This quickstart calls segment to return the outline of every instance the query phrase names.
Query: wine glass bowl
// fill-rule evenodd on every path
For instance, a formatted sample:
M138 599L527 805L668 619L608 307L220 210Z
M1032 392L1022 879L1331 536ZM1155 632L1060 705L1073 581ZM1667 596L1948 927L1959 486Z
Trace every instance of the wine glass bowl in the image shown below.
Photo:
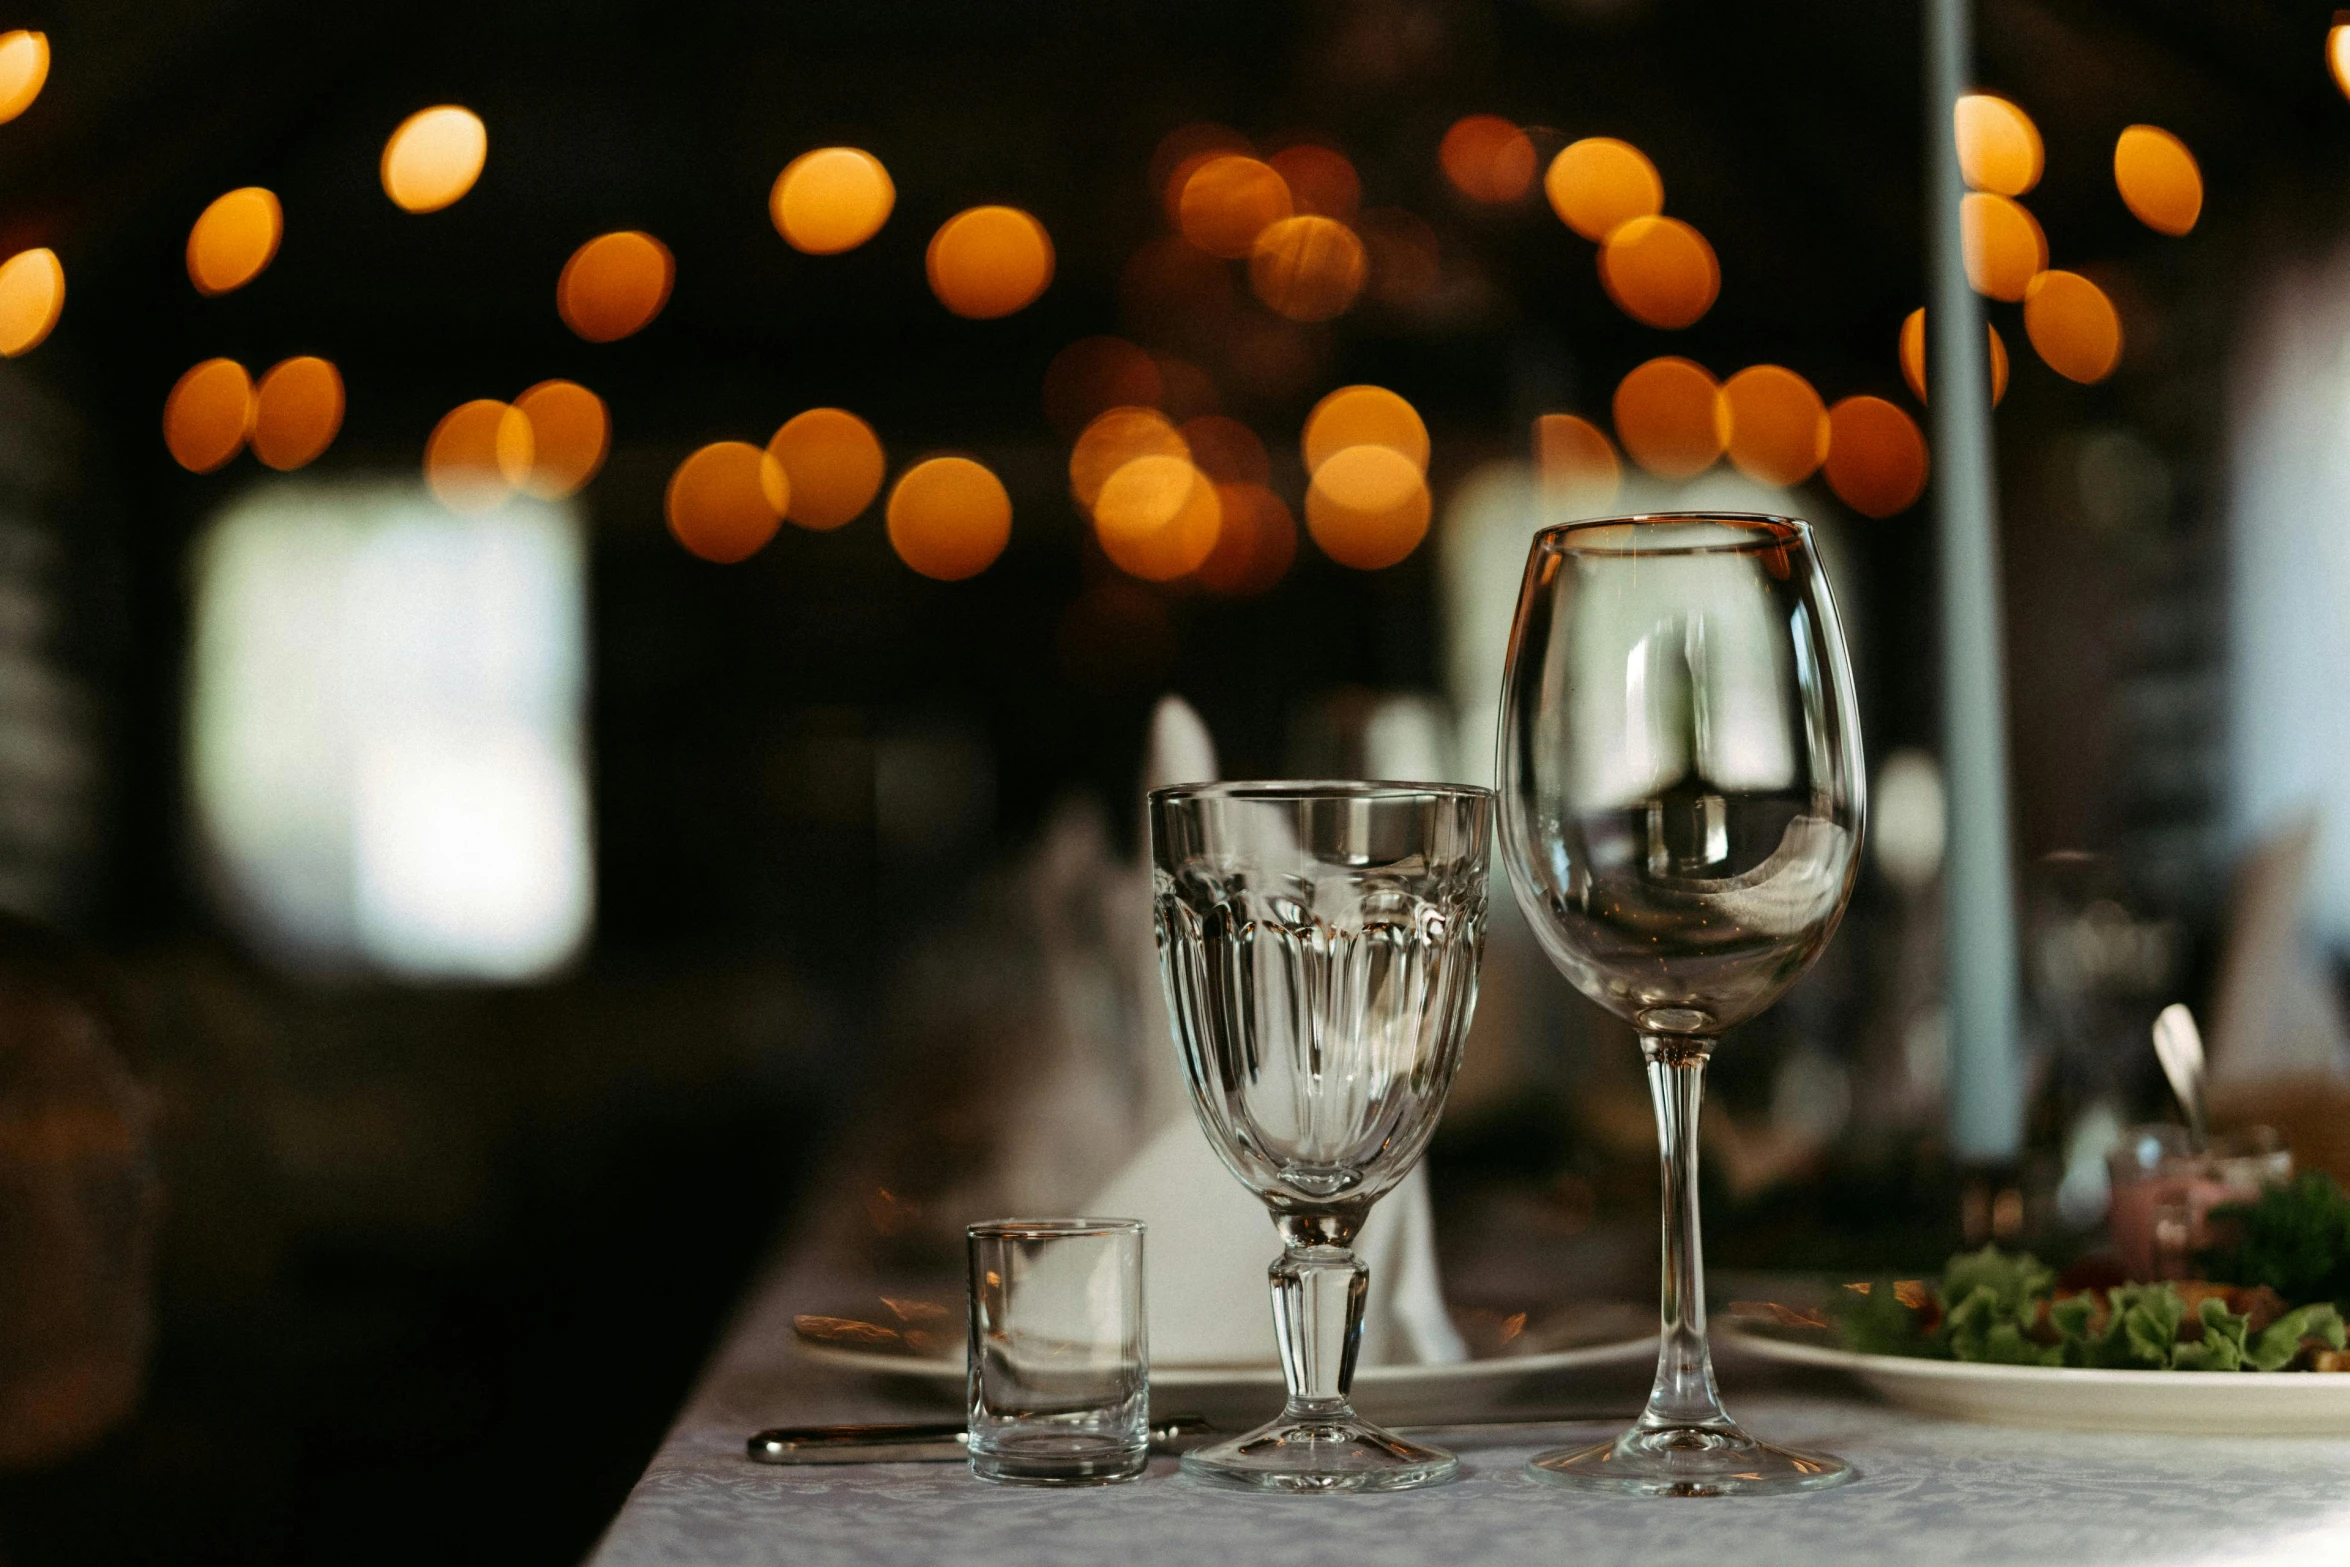
M1468 786L1361 783L1203 784L1153 791L1149 803L1161 971L1195 1109L1212 1147L1235 1176L1268 1205L1285 1248L1269 1273L1289 1401L1280 1419L1229 1443L1185 1454L1184 1471L1213 1484L1279 1491L1398 1489L1452 1478L1458 1460L1362 1422L1348 1401L1369 1275L1348 1247L1374 1202L1408 1174L1426 1148L1455 1074L1474 1003L1484 928L1491 793Z
M1677 513L1561 525L1535 536L1511 638L1498 760L1503 849L1518 900L1547 956L1581 992L1640 1030L1658 1122L1665 1191L1663 1325L1657 1380L1639 1426L1611 1445L1537 1457L1536 1477L1609 1490L1675 1495L1815 1489L1850 1477L1841 1460L1774 1449L1751 1439L1719 1407L1705 1332L1696 1173L1696 1124L1706 1060L1723 1032L1767 1009L1803 974L1833 933L1857 875L1866 793L1850 671L1832 595L1804 522L1760 515Z

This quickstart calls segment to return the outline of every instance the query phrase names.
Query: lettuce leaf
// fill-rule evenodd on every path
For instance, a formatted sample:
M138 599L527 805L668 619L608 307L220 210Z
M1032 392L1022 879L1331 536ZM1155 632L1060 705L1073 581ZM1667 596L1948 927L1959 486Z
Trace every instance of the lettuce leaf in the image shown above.
M2344 1319L2334 1305L2320 1301L2287 1313L2255 1335L2248 1314L2233 1312L2219 1295L2203 1296L2190 1312L2185 1296L2171 1283L2131 1284L2054 1299L2055 1275L2033 1256L1985 1249L1952 1257L1933 1303L1940 1311L1923 1313L1900 1301L1890 1280L1857 1287L1837 1304L1836 1319L1847 1347L1866 1353L1890 1353L1997 1364L2192 1371L2278 1371L2293 1362L2307 1338L2341 1349L2346 1339Z
M2200 1254L2199 1261L2208 1276L2247 1286L2267 1286L2289 1301L2331 1301L2339 1307L2350 1300L2350 1197L2323 1171L2305 1171L2294 1182L2267 1186L2255 1201L2213 1207L2210 1216L2231 1237L2226 1244Z
M1988 1245L1977 1253L1955 1255L1947 1266L1939 1297L1944 1312L1940 1336L1956 1360L2029 1365L2061 1364L2061 1346L2038 1343L2026 1333L2039 1316L2040 1304L2053 1289L2054 1274L2029 1254L2007 1255Z
M2344 1347L2345 1325L2336 1307L2325 1302L2302 1307L2278 1319L2253 1340L2246 1356L2252 1370L2276 1371L2294 1359L2304 1338L2317 1337L2330 1348L2338 1350Z

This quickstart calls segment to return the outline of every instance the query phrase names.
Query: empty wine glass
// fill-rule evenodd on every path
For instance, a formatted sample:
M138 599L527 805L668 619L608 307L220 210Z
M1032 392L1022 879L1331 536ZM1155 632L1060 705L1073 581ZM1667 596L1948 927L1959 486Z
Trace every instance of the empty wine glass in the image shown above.
M1448 1095L1472 1012L1484 928L1491 793L1469 786L1320 782L1209 784L1156 790L1149 801L1161 970L1198 1117L1223 1163L1269 1206L1285 1250L1268 1271L1288 1400L1281 1417L1239 1438L1183 1455L1184 1472L1211 1483L1255 1490L1306 1492L1398 1489L1441 1482L1458 1473L1458 1459L1362 1421L1349 1401L1369 1272L1349 1247L1372 1206L1419 1160Z
M1612 1443L1535 1457L1534 1476L1576 1486L1657 1495L1714 1495L1823 1488L1851 1477L1843 1460L1759 1444L1721 1409L1706 1334L1698 1188L1698 1120L1705 1064L1722 1033L1768 1008L1810 965L1837 925L1855 877L1865 809L1863 765L1848 662L1833 601L1805 522L1747 514L1663 514L1568 524L1537 534L1528 562L1508 656L1499 760L1503 850L1517 897L1548 956L1580 991L1639 1029L1659 1132L1663 1190L1662 1338L1654 1387L1639 1423Z

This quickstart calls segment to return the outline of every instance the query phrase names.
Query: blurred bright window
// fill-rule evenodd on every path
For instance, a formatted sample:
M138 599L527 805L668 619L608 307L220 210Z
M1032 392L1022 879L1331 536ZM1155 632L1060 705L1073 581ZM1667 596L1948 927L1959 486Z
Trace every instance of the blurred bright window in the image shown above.
M2350 249L2289 272L2277 284L2239 362L2231 503L2228 722L2230 827L2239 844L2255 843L2314 819L2317 834L2306 869L2307 911L2321 940L2338 949L2350 948L2350 807L2350 624L2343 607L2350 599Z
M584 583L579 522L567 507L518 500L487 516L456 517L416 486L334 486L289 482L253 490L218 517L197 553L188 727L191 794L208 870L229 914L270 954L300 969L510 982L547 974L573 956L588 931L593 901L588 799L583 767Z

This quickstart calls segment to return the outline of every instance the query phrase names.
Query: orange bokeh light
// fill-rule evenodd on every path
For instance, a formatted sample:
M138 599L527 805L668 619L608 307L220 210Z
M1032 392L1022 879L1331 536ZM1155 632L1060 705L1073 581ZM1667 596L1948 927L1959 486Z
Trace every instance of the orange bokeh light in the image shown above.
M996 475L977 461L949 455L920 462L901 476L889 497L886 514L888 535L894 550L911 569L934 580L963 580L983 571L999 557L1009 540L1012 512L1009 495Z
M1830 429L1824 402L1803 376L1777 365L1759 365L1737 372L1722 387L1722 399L1728 413L1727 455L1738 471L1756 482L1783 488L1797 484L1816 471L1829 453Z
M18 357L38 346L51 333L61 316L65 295L65 278L62 265L53 250L43 247L21 251L0 265L0 357Z
M554 379L535 384L515 399L514 407L528 423L532 438L532 462L520 489L540 499L559 499L579 491L600 469L609 447L610 425L604 402L588 389L568 380Z
M1277 313L1295 321L1320 321L1334 318L1352 307L1367 276L1367 257L1361 241L1343 223L1322 216L1302 215L1276 220L1258 235L1250 262L1251 285L1258 298Z
M1358 446L1375 445L1392 449L1405 458L1416 471L1424 473L1430 456L1430 440L1424 423L1409 401L1384 387L1356 384L1333 391L1316 404L1305 421L1300 448L1309 474L1317 473L1337 452Z
M587 342L614 342L645 328L660 313L670 294L674 279L674 261L667 247L654 237L638 230L602 234L579 247L563 267L557 286L558 312L568 327Z
M1660 175L1647 156L1627 142L1607 137L1592 137L1570 144L1553 159L1545 178L1545 192L1555 212L1568 227L1586 239L1602 241L1619 226L1634 219L1662 213L1664 193Z
M789 481L780 465L763 449L743 441L721 441L706 445L688 456L674 472L665 493L665 512L671 533L688 552L713 563L732 564L754 555L774 537L790 499Z
M1523 130L1508 120L1490 114L1473 114L1456 121L1446 132L1439 146L1439 160L1448 179L1461 194L1481 203L1502 204L1520 200L1533 185L1537 169L1536 149Z
M1155 408L1128 406L1107 410L1089 423L1074 445L1069 465L1072 492L1080 505L1090 511L1111 476L1129 463L1146 456L1159 455L1190 460L1189 447L1168 417Z
M493 399L477 399L460 405L444 416L428 438L425 457L427 483L441 503L454 512L477 513L494 510L529 479L535 456L535 441L530 422L516 407Z
M1313 143L1301 143L1281 149L1266 160L1288 188L1295 212L1351 223L1359 211L1361 198L1360 177L1350 160L1336 150Z
M1913 505L1925 487L1929 466L1928 451L1922 432L1906 412L1886 399L1856 395L1842 400L1829 410L1830 442L1824 469L1830 488L1847 506L1871 518L1886 518Z
M407 212L421 214L443 209L465 196L478 179L486 159L486 127L477 115L457 105L443 105L421 110L405 119L388 139L379 165L382 187L393 202Z
M282 361L263 376L254 395L250 444L257 459L270 468L286 472L303 467L325 452L339 431L345 409L345 390L339 371L330 361L314 356L299 356Z
M229 463L244 445L253 422L254 390L245 367L231 359L217 358L199 363L183 374L167 396L163 416L163 432L168 451L182 467L197 473L210 473Z
M1905 381L1922 403L1930 399L1926 367L1926 311L1921 307L1905 318L1899 337L1898 353ZM2003 339L1994 326L1986 323L1989 374L1993 405L2004 397L2010 374L2009 357Z
M2117 366L2124 346L2120 317L2108 296L2095 283L2078 274L2061 270L2045 272L2033 279L2024 303L2025 330L2037 353L2052 370L2076 382L2093 383L2104 379Z
M1597 255L1602 284L1611 299L1626 314L1647 325L1667 329L1685 328L1701 318L1719 295L1720 271L1712 247L1694 227L1670 217L1653 216L1630 219L1611 232Z
M2140 124L2127 127L2118 136L2114 154L2114 174L2118 192L2133 215L2149 227L2165 235L2180 236L2192 231L2199 217L2205 192L2198 162L2179 137L2156 126Z
M1272 166L1252 157L1236 154L1220 154L1200 163L1186 178L1178 201L1179 227L1184 237L1197 248L1216 256L1236 260L1250 255L1257 239L1267 227L1293 214L1292 196L1284 180Z
M870 424L852 413L836 408L815 408L800 413L780 427L768 443L767 452L782 466L789 479L789 500L784 515L797 526L825 532L842 526L864 512L878 495L887 465L883 446Z
M2329 30L2326 37L2326 55L2329 72L2337 86L2346 96L2350 96L2350 24L2336 22Z
M1432 510L1431 498L1421 467L1390 445L1348 445L1328 457L1315 470L1306 498L1307 529L1324 553L1341 564L1360 570L1378 570L1405 559L1425 536Z
M894 209L895 186L885 167L874 155L857 148L831 147L809 151L792 160L777 177L770 194L770 215L776 229L789 244L806 254L837 255L862 245L880 230Z
M12 120L22 114L37 98L45 83L50 65L50 49L45 34L17 29L0 36L0 123Z
M1975 190L2012 198L2025 194L2038 183L2044 168L2044 149L2041 135L2029 115L2013 102L1995 95L1978 93L1961 96L1954 106L1954 129L1963 180Z
M1534 444L1537 475L1548 508L1603 507L1614 499L1621 487L1621 464L1613 444L1596 425L1572 414L1545 414L1534 420Z
M949 219L935 234L926 253L926 268L933 292L952 313L971 319L994 319L1014 313L1035 300L1051 282L1055 264L1054 246L1043 225L1029 213L1003 205L970 208Z
M1129 574L1148 581L1169 581L1197 570L1212 553L1222 525L1221 504L1214 482L1184 458L1150 454L1120 467L1105 483L1092 510L1097 538L1110 561Z
M1156 406L1164 396L1160 366L1146 351L1121 338L1097 335L1072 342L1057 353L1043 374L1042 399L1048 421L1065 436L1074 437L1097 416L1115 406Z
M1976 191L1962 197L1962 261L1970 284L1976 291L1994 299L2012 302L2021 300L2033 277L2047 265L2048 249L2044 234L2035 216L2013 199Z
M1214 549L1195 571L1196 580L1216 593L1247 597L1268 591L1280 581L1294 561L1297 547L1296 524L1287 506L1268 487L1253 483L1229 483L1216 486L1223 520Z
M1179 228L1181 196L1191 174L1214 157L1228 154L1253 155L1254 149L1249 140L1231 128L1208 121L1184 125L1164 136L1154 151L1148 171L1149 187L1159 201L1170 225Z
M1667 479L1688 478L1710 467L1728 444L1728 411L1716 379L1700 365L1686 358L1667 356L1650 360L1626 374L1613 396L1612 411L1617 437L1627 455L1650 472Z
M186 265L191 281L200 293L210 297L231 291L253 280L269 265L278 250L282 236L282 208L274 193L262 187L246 187L223 194L207 206L191 228L186 250Z
M1216 414L1186 420L1177 431L1189 450L1191 460L1217 484L1242 484L1269 485L1271 472L1269 455L1252 429L1234 419Z

